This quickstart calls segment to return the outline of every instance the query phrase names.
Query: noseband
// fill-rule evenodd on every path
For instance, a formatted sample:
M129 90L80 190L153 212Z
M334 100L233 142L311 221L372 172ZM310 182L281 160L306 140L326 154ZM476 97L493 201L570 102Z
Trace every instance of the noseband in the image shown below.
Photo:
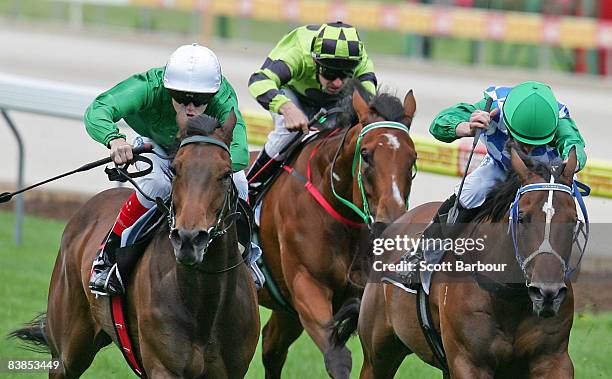
M515 257L522 271L529 287L529 279L527 275L527 266L531 262L539 255L544 254L550 254L559 260L564 275L564 279L568 280L572 274L579 266L585 251L589 233L589 222L586 207L584 203L583 196L588 196L590 188L582 183L574 181L571 188L569 186L559 183L555 183L553 174L551 174L550 182L530 184L520 187L510 208L509 221L509 228L508 232L512 235ZM560 191L568 194L574 197L577 201L583 215L584 221L578 220L572 238L572 242L576 244L580 252L578 261L573 268L569 266L569 256L567 262L559 253L555 251L550 242L550 231L552 222L552 218L555 212L553 204L553 197L554 191ZM546 215L546 221L544 238L540 246L526 258L520 253L517 238L517 231L519 215L519 202L520 198L523 194L532 191L548 191L548 197L542 208ZM585 241L581 244L579 240L582 235ZM581 188L586 192L579 192Z

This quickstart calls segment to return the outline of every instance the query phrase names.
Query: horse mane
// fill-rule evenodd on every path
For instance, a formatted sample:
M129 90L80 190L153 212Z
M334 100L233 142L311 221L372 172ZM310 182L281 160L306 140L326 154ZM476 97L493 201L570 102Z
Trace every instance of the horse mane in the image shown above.
M521 185L521 181L517 173L511 168L506 180L497 182L496 186L492 189L474 219L474 222L480 222L488 219L492 222L498 222L502 220L508 210L510 205L515 198L517 192ZM504 150L509 151L514 148L521 158L529 170L529 171L538 175L548 182L550 178L553 169L550 165L540 162L534 160L519 149L515 140L511 139L506 142ZM556 181L565 168L565 163L557 168L553 174Z
M335 128L350 128L358 123L358 117L356 112L353 107L352 101L352 97L354 90L359 91L360 95L369 102L372 96L369 92L367 92L361 83L358 80L354 79L349 79L343 87L340 93L340 99L335 106L341 109L341 113L337 116Z

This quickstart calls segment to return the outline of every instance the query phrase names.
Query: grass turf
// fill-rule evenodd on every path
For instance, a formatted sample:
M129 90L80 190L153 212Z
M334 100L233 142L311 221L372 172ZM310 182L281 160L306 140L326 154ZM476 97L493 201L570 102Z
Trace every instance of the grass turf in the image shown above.
M4 363L10 359L44 359L49 357L21 349L17 341L5 339L6 334L32 318L39 312L45 310L48 284L58 248L64 223L33 217L26 217L24 227L24 244L17 248L13 241L13 214L0 211L0 298L4 300L0 310L0 362ZM612 372L612 346L609 342L612 336L612 313L596 315L577 313L570 341L570 351L576 370L576 378L607 378ZM326 378L322 356L308 337L305 332L290 349L283 376L289 378ZM134 377L117 348L110 345L99 353L84 378L130 378ZM405 360L397 377L425 378L441 377L439 371L428 366L412 355ZM264 378L264 373L261 358L261 342L251 364L247 378ZM357 378L362 359L361 349L357 338L353 338L348 344L353 354L353 378ZM5 367L0 367L0 378L44 378L46 373L28 374L8 372ZM269 317L269 311L261 307L262 326Z

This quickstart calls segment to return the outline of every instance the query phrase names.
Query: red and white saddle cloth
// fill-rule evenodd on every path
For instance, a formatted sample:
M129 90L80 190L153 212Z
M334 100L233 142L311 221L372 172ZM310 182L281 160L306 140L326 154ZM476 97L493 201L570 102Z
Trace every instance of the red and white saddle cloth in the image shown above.
M146 378L146 375L134 352L132 343L128 332L128 328L124 310L124 296L115 296L110 298L111 314L113 324L117 338L116 341L123 355L131 369L141 378Z

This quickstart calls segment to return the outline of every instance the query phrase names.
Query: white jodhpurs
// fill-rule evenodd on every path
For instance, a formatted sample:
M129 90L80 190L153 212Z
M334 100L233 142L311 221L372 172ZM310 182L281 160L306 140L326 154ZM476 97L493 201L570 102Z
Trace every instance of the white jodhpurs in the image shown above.
M145 194L153 199L157 197L165 199L170 195L172 186L171 181L170 160L161 158L167 156L166 150L147 137L137 136L134 141L134 146L140 146L145 143L150 143L153 147L153 151L161 155L160 157L152 153L146 153L142 155L152 160L152 170L148 175L135 179L136 184L140 187ZM248 185L244 171L241 170L233 174L233 179L238 191L240 198L246 200L248 193ZM137 190L137 198L144 207L151 208L155 203L147 199ZM147 168L148 164L141 162L136 162L135 166L137 170L142 170Z
M500 182L506 180L508 176L508 172L495 163L493 158L487 154L484 158L479 167L467 176L464 185L460 199L461 205L467 209L473 209L483 204L491 190L494 187ZM550 166L559 166L564 162L557 156L550 156L546 154L541 156L530 156L532 161ZM455 186L455 195L457 195L460 183Z
M498 182L506 179L507 173L495 163L493 159L488 155L486 155L478 168L466 176L460 199L460 204L467 209L473 209L483 204L487 196L491 190ZM458 195L460 183L455 186L455 195Z

